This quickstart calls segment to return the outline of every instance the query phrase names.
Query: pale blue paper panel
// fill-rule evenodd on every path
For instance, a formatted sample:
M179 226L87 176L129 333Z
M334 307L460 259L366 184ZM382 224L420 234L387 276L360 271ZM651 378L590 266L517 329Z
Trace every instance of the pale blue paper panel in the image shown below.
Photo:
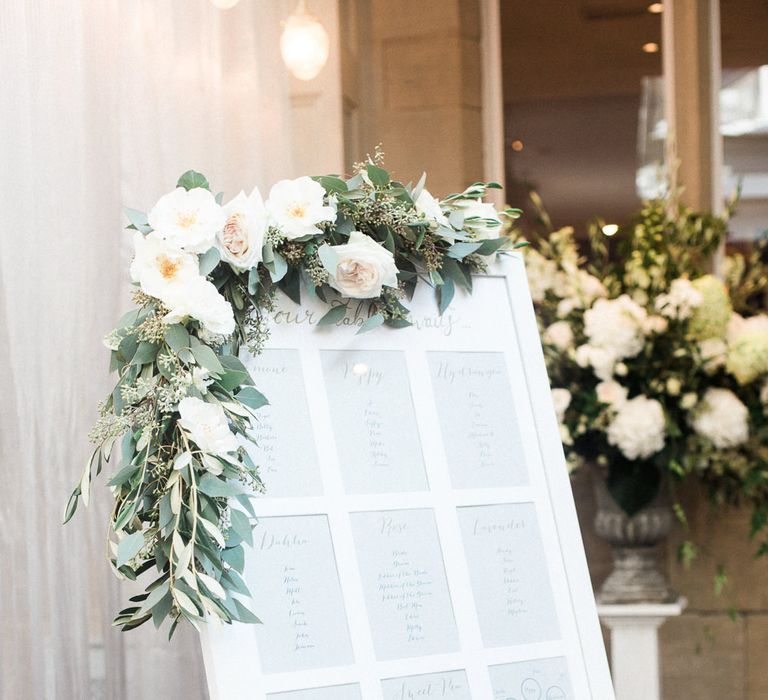
M560 637L556 610L534 506L530 503L471 506L458 508L460 524L483 641L488 648L554 640Z
M361 700L361 694L358 684L346 684L319 688L273 693L267 695L267 700Z
M322 495L322 485L318 468L313 432L307 401L299 351L291 349L264 349L260 355L247 357L246 364L257 387L271 403L259 410L253 432L256 444L248 443L247 448L253 460L260 468L260 473L266 488L266 496L283 497Z
M421 447L411 395L404 353L397 351L352 351L322 350L321 356L339 461L347 492L353 494L416 491L425 490L427 486Z
M429 698L447 700L472 700L465 670L454 670L445 672L424 674L382 680L382 688L384 700L420 700Z
M416 509L354 513L350 515L369 620L377 658L385 660L459 651L456 627L434 515L429 509Z
M494 693L494 700L576 700L571 688L565 657L557 657L514 663L497 665L489 667L491 682Z
M254 533L254 550L247 559L245 576L253 595L255 611L264 624L254 626L264 673L272 673L349 664L354 660L327 517L323 515L260 517Z
M427 352L435 401L440 423L449 471L454 489L526 486L528 478L512 393L503 354L492 352Z

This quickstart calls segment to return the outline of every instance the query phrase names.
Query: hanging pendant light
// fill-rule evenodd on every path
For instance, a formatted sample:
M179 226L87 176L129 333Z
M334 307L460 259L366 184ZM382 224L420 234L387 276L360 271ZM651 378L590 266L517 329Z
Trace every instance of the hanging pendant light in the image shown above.
M294 12L286 20L280 40L280 49L284 62L293 75L297 78L306 81L314 79L320 72L328 60L329 52L329 38L325 29L318 19L307 12L304 0L300 0Z

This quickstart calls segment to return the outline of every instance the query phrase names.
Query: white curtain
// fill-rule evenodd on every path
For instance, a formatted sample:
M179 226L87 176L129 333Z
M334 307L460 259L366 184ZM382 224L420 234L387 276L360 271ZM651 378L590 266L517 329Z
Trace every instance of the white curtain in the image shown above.
M16 0L0 4L0 478L0 697L9 699L152 698L203 698L206 694L197 638L188 631L169 643L150 626L123 635L109 625L129 589L112 581L104 556L108 494L102 480L95 490L91 510L79 513L65 529L61 527L62 508L88 454L87 434L99 400L111 387L100 339L128 304L126 269L129 237L122 229L121 206L145 209L189 167L205 172L216 188L234 196L239 189L265 185L291 172L287 85L277 46L280 20L287 14L283 1L245 0L232 10L220 11L205 0Z

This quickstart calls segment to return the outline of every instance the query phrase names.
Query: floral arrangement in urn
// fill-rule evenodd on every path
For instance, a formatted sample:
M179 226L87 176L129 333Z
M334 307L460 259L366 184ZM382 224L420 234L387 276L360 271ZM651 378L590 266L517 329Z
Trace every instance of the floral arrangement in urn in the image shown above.
M693 477L705 483L714 501L750 504L753 510L752 535L765 530L768 519L768 315L764 313L768 275L761 249L748 257L739 254L725 259L720 278L711 273L712 263L727 232L727 218L695 213L670 200L647 203L633 223L609 238L597 224L590 229L587 254L581 257L571 228L554 231L534 194L545 231L525 254L529 280L540 323L556 411L569 463L575 467L586 462L596 466L603 477L602 484L623 513L623 522L655 504L669 482ZM681 555L691 558L696 550L686 542ZM681 508L675 503L678 518L685 519Z

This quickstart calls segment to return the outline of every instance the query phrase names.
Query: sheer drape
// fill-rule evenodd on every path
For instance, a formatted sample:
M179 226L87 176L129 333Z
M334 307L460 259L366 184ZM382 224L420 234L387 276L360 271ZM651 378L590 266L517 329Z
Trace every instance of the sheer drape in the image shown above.
M288 95L276 42L283 10L280 2L244 2L226 13L215 9L207 0L67 0L29 0L0 4L0 368L2 375L0 415L0 698L197 698L206 696L196 636L184 634L170 645L151 628L122 635L109 627L110 619L129 590L113 581L103 558L107 500L103 483L97 488L90 511L81 512L66 529L60 526L63 503L88 454L87 436L97 402L109 388L104 349L98 340L128 304L126 270L129 237L121 231L121 205L146 208L188 167L203 170L218 187L233 195L235 187L263 186L291 170L286 133Z

